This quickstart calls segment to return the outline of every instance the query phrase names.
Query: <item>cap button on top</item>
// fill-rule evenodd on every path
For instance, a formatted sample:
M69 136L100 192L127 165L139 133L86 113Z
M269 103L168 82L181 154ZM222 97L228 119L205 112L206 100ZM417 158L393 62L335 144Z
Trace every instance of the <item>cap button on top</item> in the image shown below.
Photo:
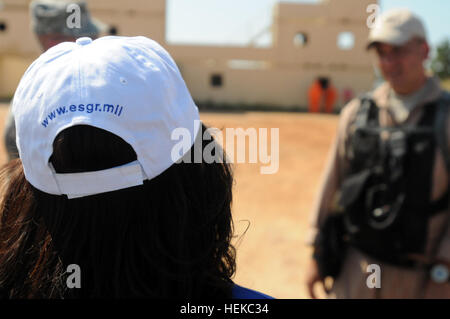
M91 43L92 43L92 39L88 37L83 37L78 39L77 38L76 43L79 45L83 45L81 46L87 45Z

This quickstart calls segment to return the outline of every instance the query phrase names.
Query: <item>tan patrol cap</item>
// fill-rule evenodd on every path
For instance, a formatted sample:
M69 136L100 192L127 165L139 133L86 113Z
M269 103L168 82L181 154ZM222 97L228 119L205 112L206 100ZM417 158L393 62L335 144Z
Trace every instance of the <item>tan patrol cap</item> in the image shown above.
M371 48L373 44L379 42L393 45L400 46L406 43L410 40L416 37L426 40L426 32L422 21L410 11L407 9L393 9L382 14L378 17L374 27L371 30L368 40L367 49Z

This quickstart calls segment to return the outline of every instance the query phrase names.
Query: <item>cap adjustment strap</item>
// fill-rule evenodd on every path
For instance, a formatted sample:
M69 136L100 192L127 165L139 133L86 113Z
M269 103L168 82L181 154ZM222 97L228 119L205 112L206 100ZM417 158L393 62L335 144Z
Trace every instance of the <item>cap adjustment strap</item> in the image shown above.
M58 187L61 194L66 194L69 199L87 196L131 187L135 186L142 185L144 180L148 179L140 163L136 160L127 164L112 168L98 171L78 173L74 173L60 174L56 173L51 163L49 164ZM82 194L79 190L83 190Z

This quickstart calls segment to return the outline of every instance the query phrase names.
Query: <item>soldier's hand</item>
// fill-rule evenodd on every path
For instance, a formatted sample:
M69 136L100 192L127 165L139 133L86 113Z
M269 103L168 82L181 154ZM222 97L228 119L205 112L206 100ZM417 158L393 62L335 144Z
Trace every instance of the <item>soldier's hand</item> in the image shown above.
M320 282L323 286L325 284L324 283L319 274L318 266L316 260L313 258L311 258L307 269L306 278L306 285L307 285L310 297L314 299L318 299L314 291L314 287L316 283Z

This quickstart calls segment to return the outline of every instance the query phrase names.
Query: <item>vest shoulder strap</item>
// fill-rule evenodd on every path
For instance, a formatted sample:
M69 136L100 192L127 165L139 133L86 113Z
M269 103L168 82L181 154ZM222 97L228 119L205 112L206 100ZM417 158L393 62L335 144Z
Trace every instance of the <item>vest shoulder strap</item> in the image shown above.
M450 176L450 150L448 146L448 129L447 124L450 106L450 92L444 91L437 102L437 112L435 115L434 127L437 145L440 149L443 155L447 172ZM378 123L378 107L370 94L364 94L359 97L360 101L360 106L356 116L355 123L357 127L363 127L372 124Z
M370 93L359 96L360 104L356 115L355 122L356 127L364 127L369 126L378 125L378 107Z

